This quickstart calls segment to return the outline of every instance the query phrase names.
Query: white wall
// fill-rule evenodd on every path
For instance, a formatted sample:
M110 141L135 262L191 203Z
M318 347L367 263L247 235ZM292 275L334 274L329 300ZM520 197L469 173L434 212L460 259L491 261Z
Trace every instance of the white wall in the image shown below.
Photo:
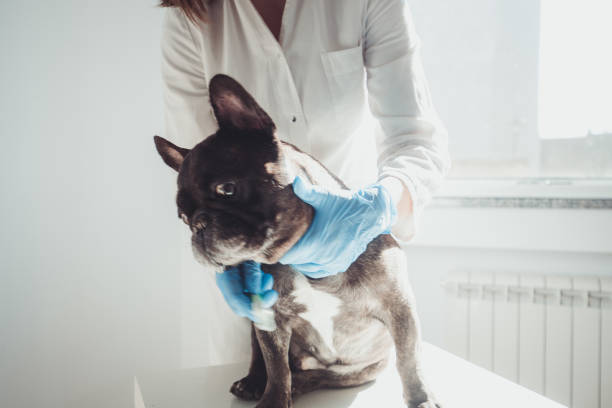
M178 367L180 358L180 277L177 271L179 227L173 201L175 175L158 159L151 136L161 132L163 126L159 66L159 39L162 13L153 0L123 1L66 0L62 1L22 0L3 3L0 15L0 131L2 143L0 154L2 200L0 204L0 406L8 408L31 407L118 407L129 406L132 376L139 371Z

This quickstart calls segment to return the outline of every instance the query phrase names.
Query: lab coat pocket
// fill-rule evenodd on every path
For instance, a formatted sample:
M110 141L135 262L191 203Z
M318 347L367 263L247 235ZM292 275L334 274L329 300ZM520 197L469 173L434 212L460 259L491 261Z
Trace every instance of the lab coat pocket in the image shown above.
M321 59L328 83L332 103L338 119L349 120L359 114L363 106L366 94L365 89L365 73L363 61L362 47L360 45L355 47L336 51L321 53Z

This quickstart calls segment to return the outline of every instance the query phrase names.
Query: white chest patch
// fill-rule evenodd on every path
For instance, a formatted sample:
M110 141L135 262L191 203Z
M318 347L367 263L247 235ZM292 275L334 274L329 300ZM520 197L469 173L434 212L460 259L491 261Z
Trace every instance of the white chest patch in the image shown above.
M298 273L294 282L295 287L293 293L296 302L305 306L307 310L298 315L309 323L319 334L326 346L335 354L336 352L333 342L333 336L334 332L333 323L333 318L338 314L341 303L340 299L328 293L314 289L303 275Z

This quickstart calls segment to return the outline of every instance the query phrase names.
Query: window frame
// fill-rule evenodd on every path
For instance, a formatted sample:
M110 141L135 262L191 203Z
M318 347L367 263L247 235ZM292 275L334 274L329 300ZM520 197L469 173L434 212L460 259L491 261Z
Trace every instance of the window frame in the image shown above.
M575 252L582 253L612 253L612 179L453 179L447 180L431 203L419 217L416 236L409 245L431 247L443 247Z

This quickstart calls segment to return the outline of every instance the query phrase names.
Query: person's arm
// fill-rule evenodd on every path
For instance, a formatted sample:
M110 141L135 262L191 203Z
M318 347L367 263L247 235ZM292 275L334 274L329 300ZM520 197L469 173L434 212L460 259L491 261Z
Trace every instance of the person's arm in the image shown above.
M393 202L396 203L397 216L397 220L391 229L394 236L402 241L409 241L413 236L415 231L414 218L415 218L411 193L404 183L398 178L391 176L385 176L379 179L378 183L385 187L390 194Z
M373 115L380 123L384 136L378 140L378 163L379 175L378 182L387 188L397 206L398 218L392 229L395 236L404 241L411 239L416 231L415 221L450 167L446 131L433 107L419 52L419 41L405 0L368 0L364 28L364 58L367 75L367 85L370 109Z
M191 23L181 9L172 7L165 10L161 39L161 71L163 83L163 93L165 128L165 137L183 147L190 148L214 132L218 128L212 113L209 98L207 81L202 60L201 44L190 28Z
M292 187L296 195L315 209L313 221L304 236L281 257L279 262L292 265L296 269L312 278L319 278L343 272L359 257L374 238L390 231L402 242L412 238L415 232L415 220L450 166L446 133L431 103L418 52L418 42L404 0L367 0L363 31L365 61L369 102L371 112L381 125L383 137L377 141L379 152L378 163L380 175L376 184L360 189L333 191L313 186L299 177Z

